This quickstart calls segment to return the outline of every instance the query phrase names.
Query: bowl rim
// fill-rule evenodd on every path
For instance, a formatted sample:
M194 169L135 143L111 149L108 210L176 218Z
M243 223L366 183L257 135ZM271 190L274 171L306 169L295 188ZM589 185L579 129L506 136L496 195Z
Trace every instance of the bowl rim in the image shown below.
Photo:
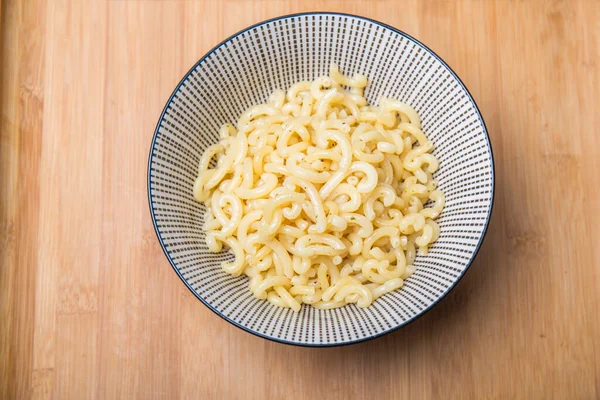
M161 113L155 128L148 157L147 180L148 203L152 221L157 238L165 255L173 269L185 285L198 300L217 315L234 326L253 335L273 342L302 347L340 347L360 343L379 338L407 326L427 313L445 298L460 282L472 265L485 239L492 216L495 198L495 164L491 140L484 120L480 110L469 90L452 68L438 55L427 46L410 35L392 26L370 18L349 13L321 11L288 14L268 19L249 26L231 35L212 48L197 61L182 78L169 97ZM309 343L297 342L266 335L251 329L231 319L219 311L195 291L183 276L170 256L160 234L156 220L152 201L151 186L152 157L158 133L165 114L175 96L191 74L203 61L225 44L238 36L263 25L280 20L312 15L325 15L351 17L377 25L390 30L419 45L437 59L451 74L465 91L474 107L482 126L488 146L491 165L491 178L492 182L491 195L491 201L483 230L475 249L464 269L451 286L428 306L417 314L394 327L382 332L354 340L330 343Z

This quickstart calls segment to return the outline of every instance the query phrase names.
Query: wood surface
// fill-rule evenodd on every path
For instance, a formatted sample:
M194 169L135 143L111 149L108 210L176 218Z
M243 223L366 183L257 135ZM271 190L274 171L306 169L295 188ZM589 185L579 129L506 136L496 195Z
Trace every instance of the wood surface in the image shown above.
M282 1L130 1L2 0L0 31L0 108L0 399L193 399L389 399L483 399L600 399L600 1ZM461 77L477 101L490 133L496 164L496 200L491 226L478 258L465 278L443 302L413 324L381 339L347 347L323 349L300 348L268 342L233 327L203 306L181 283L161 251L149 215L146 187L147 157L155 124L172 90L188 69L211 47L246 26L281 14L319 10L343 11L377 19L413 35L436 51Z

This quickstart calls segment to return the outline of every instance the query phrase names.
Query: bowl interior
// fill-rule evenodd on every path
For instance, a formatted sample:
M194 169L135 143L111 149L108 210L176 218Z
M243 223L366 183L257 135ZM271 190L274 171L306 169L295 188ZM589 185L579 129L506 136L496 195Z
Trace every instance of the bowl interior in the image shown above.
M284 17L254 26L223 42L197 63L177 87L160 118L152 145L149 163L149 196L151 211L159 239L172 265L190 289L209 307L231 322L253 333L283 342L306 345L334 345L354 342L381 335L407 323L431 307L454 286L471 263L482 241L490 216L493 198L493 162L490 144L482 118L471 96L457 77L434 53L407 35L377 22L349 15L316 13ZM413 106L421 116L424 131L435 145L434 155L440 160L440 169L435 175L446 198L446 206L438 221L442 234L426 256L418 256L415 262L416 271L401 290L386 294L365 310L352 305L333 310L318 310L304 305L299 313L276 307L265 301L256 300L248 289L248 277L231 277L220 269L220 262L233 257L228 253L213 254L208 250L202 228L204 206L193 200L192 189L199 159L205 148L218 140L218 129L224 122L236 123L240 114L250 106L265 102L274 89L286 89L294 83L326 75L331 62L337 63L345 74L361 73L368 76L369 82L365 94L370 104L377 104L382 96L395 98Z

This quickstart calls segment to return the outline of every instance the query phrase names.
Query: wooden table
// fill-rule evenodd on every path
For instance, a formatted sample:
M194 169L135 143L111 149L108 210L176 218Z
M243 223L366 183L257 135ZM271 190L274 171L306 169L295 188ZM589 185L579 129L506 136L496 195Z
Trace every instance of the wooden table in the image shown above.
M590 399L600 398L600 2L585 0L566 2L526 1L371 1L129 1L3 0L1 9L0 276L0 398L113 399L153 398L310 399L467 398ZM348 347L324 349L299 348L269 342L243 332L217 317L194 298L172 271L155 238L147 204L146 173L148 151L156 121L171 91L190 66L222 39L251 24L278 15L311 10L333 10L359 14L391 24L423 41L447 61L469 87L486 120L495 153L497 187L493 220L480 255L460 285L437 307L413 324L381 339Z

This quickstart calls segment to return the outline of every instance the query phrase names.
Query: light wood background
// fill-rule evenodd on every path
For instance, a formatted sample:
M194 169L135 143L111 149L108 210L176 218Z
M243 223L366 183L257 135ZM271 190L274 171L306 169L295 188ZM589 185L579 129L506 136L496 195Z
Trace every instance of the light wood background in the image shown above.
M256 399L467 398L598 399L600 390L600 2L592 1L297 1L131 1L1 0L0 283L0 398L113 399L183 398ZM146 187L147 158L154 126L171 91L193 63L222 39L251 24L278 15L311 10L337 10L371 17L392 25L420 39L447 61L470 89L487 123L495 154L497 179L495 211L486 241L475 264L457 288L439 305L415 323L381 339L348 347L324 349L299 348L268 342L231 326L204 307L178 280L160 249L149 216Z

